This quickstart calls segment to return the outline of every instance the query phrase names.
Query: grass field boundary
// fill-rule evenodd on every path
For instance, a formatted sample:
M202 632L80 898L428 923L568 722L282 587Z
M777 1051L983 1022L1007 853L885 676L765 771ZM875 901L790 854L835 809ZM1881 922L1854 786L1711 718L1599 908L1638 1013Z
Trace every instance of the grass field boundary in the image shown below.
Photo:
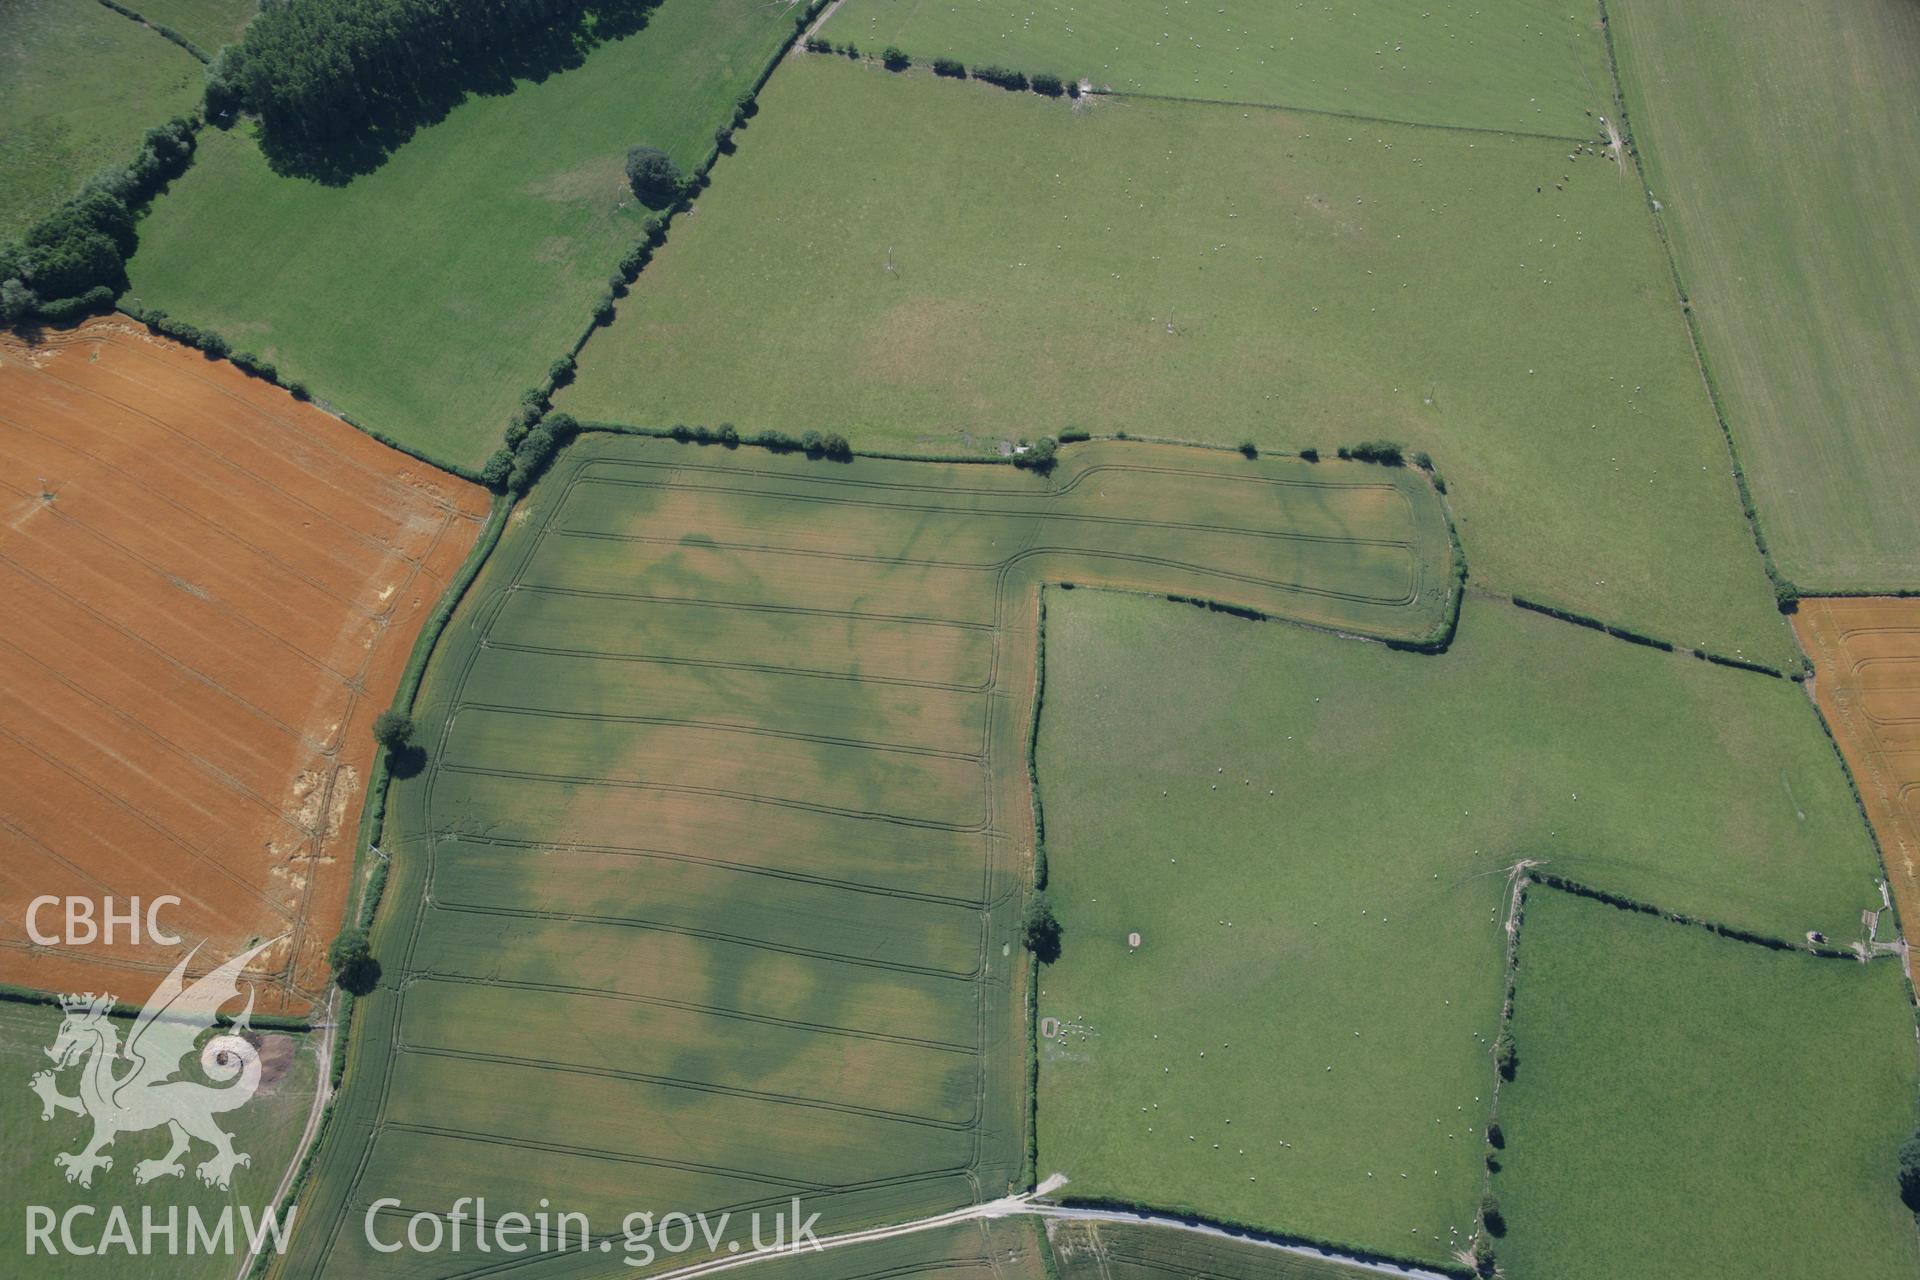
M1041 587L1036 604L1036 645L1034 661L1034 691L1031 704L1026 745L1027 791L1033 820L1032 889L1037 894L1046 891L1049 875L1045 843L1044 814L1038 764L1039 736L1045 696L1047 592ZM1027 1105L1021 1110L1025 1126L1023 1185L1032 1190L1038 1177L1038 1125L1040 1058L1038 1001L1039 957L1028 947L1025 998L1026 1005ZM1043 1239L1051 1259L1051 1245Z
M1807 673L1796 675L1763 663L1685 646L1631 628L1608 623L1596 617L1545 603L1517 593L1504 598L1517 608L1545 615L1570 624L1601 632L1618 639L1664 652L1687 654L1717 665L1786 680L1799 680Z
M1594 137L1419 121L1281 104L1115 90L1095 90L1089 96L1129 100L1173 102L1196 105L1263 110L1417 129L1429 129L1464 134L1550 141L1583 145L1594 141Z
M1470 574L1466 554L1448 498L1431 467L1414 466L1406 469L1422 474L1439 504L1450 545L1451 604L1446 617L1430 636L1413 640L1367 636L1399 651L1435 654L1446 652L1456 632ZM796 452L791 439L781 435L742 435L732 443L715 438L707 428L662 428L594 420L578 420L578 433L595 432L660 439L720 448L757 447L776 453ZM854 448L850 456L882 460L937 464L1023 467L1020 457L989 454L915 454ZM1242 453L1238 447L1159 436L1146 437L1123 432L1095 435L1083 432L1063 432L1059 443L1110 441L1168 445L1218 453ZM1255 621L1275 621L1318 629L1315 623L1262 613L1258 610L1197 596L1170 594L1161 598ZM1271 451L1271 455L1318 463L1318 451L1295 453ZM1036 776L1034 796L1036 823L1041 820ZM1043 856L1044 826L1039 827L1037 856ZM1072 590L1077 584L1061 580L1051 584ZM1045 888L1044 873L1037 887Z
M451 614L485 563L498 541L513 504L509 498L496 497L493 511L474 548L420 632L397 689L393 705L411 707L428 659ZM358 904L350 903L348 917L361 929L369 928L386 884L389 863L383 860L369 871L366 864L382 835L387 795L392 776L387 752L374 758L361 811L353 877ZM351 1038L356 997L342 989L336 1017L339 1032L331 1067L331 1083L336 1090L342 1086L347 1066L346 1050ZM298 1190L301 1179L297 1177L288 1197Z
M1808 686L1809 700L1812 704L1816 721L1823 733L1844 777L1860 818L1865 827L1883 877L1891 883L1885 849L1854 772L1843 751L1840 742L1817 697L1812 696L1812 687ZM1899 911L1898 901L1889 894L1889 904L1882 912L1891 914L1896 928L1904 935L1905 925ZM1908 964L1909 977L1911 985L1911 963Z
M1183 103L1194 105L1269 111L1422 129L1433 129L1475 135L1521 138L1579 144L1593 142L1593 137L1554 133L1420 121L1280 103L1157 93L1096 87L1081 88L1069 77L1054 77L1070 87L1058 95L1031 89L1038 96L1075 102L1086 97ZM884 67L882 60L846 51L854 45L815 47L810 40L802 49L809 55L845 58L873 67ZM1014 92L1028 91L1016 86L1001 85L997 80L979 77L970 66L964 76L929 71L933 78L951 81L956 84L978 83ZM1037 73L1014 71L1024 79L1031 80ZM909 66L889 74L914 74Z
M495 497L493 510L476 544L419 634L395 695L394 705L411 707L428 661L453 612L497 546L514 504L511 497ZM382 833L392 773L385 752L375 756L363 803L356 846L354 877L360 900L356 909L350 904L350 918L362 929L369 927L385 890L389 864L384 860L361 881L362 871ZM352 992L339 991L330 1081L335 1096L324 1107L319 1125L274 1212L283 1222L299 1199L331 1133L347 1072L356 999ZM252 1277L264 1276L283 1255L260 1251L246 1274Z
M1071 1193L1046 1197L1048 1202L1064 1207L1168 1219L1190 1229L1218 1231L1249 1242L1296 1250L1307 1249L1329 1255L1329 1261L1347 1260L1373 1268L1393 1268L1411 1271L1437 1271L1447 1275L1470 1279L1475 1272L1456 1263L1423 1262L1337 1241L1275 1231L1234 1219L1212 1216L1186 1205L1169 1205L1107 1197L1076 1196Z
M204 64L210 64L212 59L206 50L180 32L169 26L152 22L139 12L114 0L99 0L105 7L148 28L181 48Z
M1510 901L1502 1009L1495 1043L1492 1094L1484 1136L1486 1151L1482 1205L1491 1205L1496 1216L1500 1214L1497 1200L1493 1198L1492 1178L1500 1167L1500 1153L1506 1141L1500 1126L1499 1100L1502 1087L1511 1078L1500 1062L1502 1051L1513 1052L1512 1024L1516 1008L1521 936L1524 931L1528 895L1535 886L1632 913L1653 916L1673 925L1698 928L1726 940L1778 952L1798 952L1822 959L1870 962L1851 950L1807 943L1794 943L1662 908L1546 871L1537 861L1523 860L1514 866L1515 879ZM1496 1231L1482 1216L1478 1228L1491 1242L1507 1232L1503 1223ZM1910 1007L1915 1003L1914 991L1910 979L1906 984ZM1488 1256L1497 1255L1497 1243Z
M1499 1119L1500 1092L1508 1077L1502 1058L1512 1053L1511 1025L1515 1011L1520 937L1523 928L1528 891L1535 882L1529 873L1529 864L1523 860L1512 868L1513 882L1509 892L1501 1010L1496 1035L1491 1049L1492 1081L1486 1120L1482 1130L1483 1148L1481 1199L1475 1215L1476 1233L1467 1250L1467 1257L1484 1256L1497 1266L1497 1237L1505 1234L1505 1225L1493 1196L1493 1175L1498 1171L1500 1150L1505 1146Z
M164 310L143 308L136 298L125 297L112 309L146 326L151 332L199 350L210 359L225 360L249 376L283 389L299 400L308 401L385 446L425 464L475 484L485 484L479 469L437 459L352 417L320 397L313 397L302 381L282 377L277 366L245 351L233 352L231 343L216 331L205 327L172 320Z
M1510 1029L1515 1014L1518 980L1520 936L1524 929L1524 909L1528 894L1535 886L1634 913L1658 916L1667 924L1702 928L1727 941L1763 947L1768 950L1809 954L1822 959L1847 959L1863 965L1872 961L1849 951L1783 943L1659 909L1544 872L1537 864L1524 862L1515 867L1519 877L1515 887L1513 923L1508 952L1507 983L1500 1035L1513 1055L1514 1076L1526 1068ZM1500 1159L1507 1137L1498 1127L1498 1103L1501 1086L1513 1078L1496 1068L1494 1084L1494 1110L1487 1137L1487 1188L1482 1203L1500 1217L1498 1228L1489 1235L1504 1238L1512 1229L1493 1191L1493 1175L1503 1172ZM1909 1015L1914 1019L1916 1043L1920 1043L1920 997L1904 964L1900 967ZM1499 1142L1493 1141L1493 1132L1499 1132ZM1915 1217L1915 1226L1920 1229L1920 1216Z
M618 261L608 279L624 281L617 289L612 284L562 358L551 365L547 379L529 392L538 394L534 405L542 414L551 410L553 394L572 379L576 360L597 331L609 325L614 318L613 303L632 288L657 249L666 242L674 215L691 207L694 196L711 184L711 173L719 158L731 150L733 134L758 112L757 97L780 64L804 37L816 18L833 0L805 0L794 16L794 33L770 54L750 87L739 95L732 123L722 126L704 158L695 168L682 197L650 219L640 239ZM509 460L517 448L518 441L510 441L503 446ZM618 430L610 426L594 425L597 429Z
M1794 951L1824 959L1861 961L1860 957L1850 949L1806 942L1795 942L1686 913L1667 910L1654 904L1600 888L1532 866L1527 873L1532 882L1566 893L1600 902L1620 910L1659 917L1670 923L1697 928L1727 939L1776 951Z
M0 1002L30 1006L55 1006L61 1004L62 994L0 982ZM315 1029L312 1020L282 1015L259 1014L248 1017L248 1025L256 1028L291 1033L307 1033ZM117 999L106 1011L108 1017L127 1019L136 1018L142 1011L142 1006ZM234 1020L222 1015L223 1025L230 1025Z

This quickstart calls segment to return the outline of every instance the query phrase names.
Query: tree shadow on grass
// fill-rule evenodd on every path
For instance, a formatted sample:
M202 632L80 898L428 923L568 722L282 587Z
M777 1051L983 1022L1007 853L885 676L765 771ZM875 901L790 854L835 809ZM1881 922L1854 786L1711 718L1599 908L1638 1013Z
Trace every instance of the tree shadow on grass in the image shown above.
M439 66L413 64L414 77L367 94L349 89L350 104L323 114L329 126L324 134L308 126L313 116L302 116L298 124L264 120L257 134L262 151L274 173L340 187L377 169L421 128L438 123L471 95L505 96L522 80L539 82L554 74L578 68L596 47L642 31L659 0L598 0L581 23L513 33L482 49L477 57L471 48L449 54Z
M427 762L427 755L424 749L416 744L410 743L398 749L389 751L386 762L390 776L397 779L408 779L419 775L424 769Z

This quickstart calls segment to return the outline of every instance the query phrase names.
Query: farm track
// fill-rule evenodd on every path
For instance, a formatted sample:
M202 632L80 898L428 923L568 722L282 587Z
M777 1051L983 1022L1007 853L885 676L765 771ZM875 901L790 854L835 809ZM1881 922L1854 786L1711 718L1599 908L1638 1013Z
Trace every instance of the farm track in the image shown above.
M312 1188L285 1274L385 1274L359 1240L358 1213L378 1197L443 1209L381 1173L428 1159L418 1142L457 1139L607 1165L561 1186L523 1183L520 1162L483 1162L494 1198L645 1202L663 1177L739 1177L808 1194L832 1223L898 1220L915 1210L988 1199L1021 1181L1026 1118L1015 1066L1026 1035L1025 968L1014 919L1035 839L1024 752L1034 710L1039 586L1049 580L1206 597L1336 630L1418 641L1445 624L1452 578L1444 517L1418 477L1126 444L1067 449L1055 478L1004 469L860 461L844 468L766 454L722 454L613 436L572 445L455 615L416 708L429 758L420 778L396 781L387 819L394 874L375 939L389 978L363 1008L358 1081ZM555 1018L591 1020L590 1053L550 1052ZM576 1274L553 1253L521 1260L515 1276ZM1253 491L1270 497L1259 519L1235 523L1222 514ZM762 1169L740 1169L731 1135L751 1132ZM920 639L934 640L944 666L922 666ZM605 1110L597 1126L566 1114L574 1105ZM649 670L673 705L647 698ZM494 1090L522 1099L502 1114Z
M0 979L32 987L109 989L138 1001L144 977L170 969L177 955L121 945L81 953L35 947L22 929L25 898L50 893L182 898L169 925L183 936L208 940L207 965L254 939L285 935L260 972L259 1010L296 1014L311 1008L326 985L322 952L342 916L353 851L352 816L374 752L365 726L390 696L426 608L476 537L484 498L277 389L114 318L51 333L34 345L0 342L0 458L10 479L0 482L0 573L19 607L0 628L6 727L0 742L11 785L0 799L0 844L6 848L9 925L0 934Z

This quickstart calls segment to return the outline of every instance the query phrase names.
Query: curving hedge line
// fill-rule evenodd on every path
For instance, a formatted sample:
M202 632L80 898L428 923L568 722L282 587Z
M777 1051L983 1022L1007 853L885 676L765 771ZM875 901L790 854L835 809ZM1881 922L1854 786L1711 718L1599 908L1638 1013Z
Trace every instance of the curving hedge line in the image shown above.
M0 246L0 326L23 327L43 322L66 323L108 308L127 288L126 264L137 246L137 220L154 197L192 164L202 122L198 116L181 116L148 130L134 159L121 168L103 171L87 181L81 190L26 230L17 241Z
M177 30L167 25L152 22L139 12L115 0L100 0L101 4L113 11L146 26L164 38L175 44L205 65L213 60L206 50Z

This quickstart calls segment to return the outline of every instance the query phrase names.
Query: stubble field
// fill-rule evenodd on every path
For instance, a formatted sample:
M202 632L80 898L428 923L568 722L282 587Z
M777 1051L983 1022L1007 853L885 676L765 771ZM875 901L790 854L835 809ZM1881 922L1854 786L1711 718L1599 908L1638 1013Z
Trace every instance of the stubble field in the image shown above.
M1813 695L1849 764L1865 810L1877 834L1893 900L1910 943L1920 934L1920 598L1832 598L1801 601L1792 621L1797 635L1814 663Z
M189 944L207 940L202 969L263 939L283 938L264 958L259 1010L303 1011L326 989L324 954L345 909L359 803L375 750L370 723L388 705L421 624L476 538L487 495L393 451L279 390L117 319L51 334L42 345L0 344L0 452L6 471L0 566L12 604L0 626L0 770L8 778L0 808L0 980L47 990L109 990L137 1004L177 959L177 949L139 945L39 947L26 932L26 904L43 895L182 898L160 921ZM58 933L54 911L37 924Z

